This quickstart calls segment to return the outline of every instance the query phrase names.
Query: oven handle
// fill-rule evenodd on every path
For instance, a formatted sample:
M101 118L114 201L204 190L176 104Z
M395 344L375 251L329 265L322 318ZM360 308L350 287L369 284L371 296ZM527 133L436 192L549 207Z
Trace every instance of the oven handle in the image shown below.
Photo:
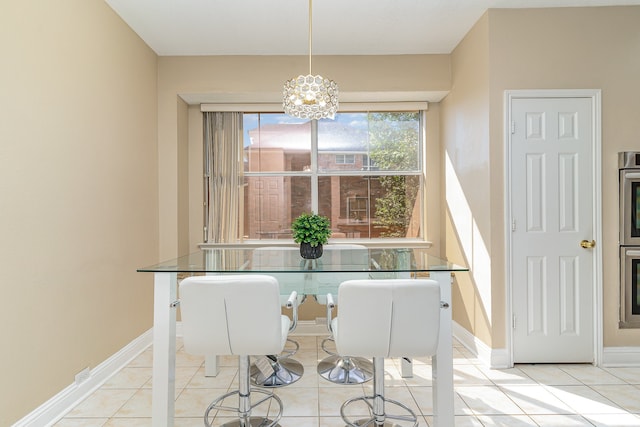
M640 178L640 172L627 172L624 174L625 178L636 179Z
M627 250L626 252L625 250L625 255L628 256L640 256L640 250Z

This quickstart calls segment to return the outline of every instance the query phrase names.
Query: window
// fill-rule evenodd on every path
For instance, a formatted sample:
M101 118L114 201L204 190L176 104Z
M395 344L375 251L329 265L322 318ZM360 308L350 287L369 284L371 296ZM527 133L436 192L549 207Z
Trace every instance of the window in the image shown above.
M349 223L362 223L368 221L369 215L368 216L369 208L369 199L365 197L348 197L347 200L347 206L348 216Z
M337 114L335 120L306 121L275 113L243 113L243 158L244 166L243 208L241 213L242 233L245 239L291 239L290 225L293 219L303 212L315 211L330 218L334 238L395 238L420 237L422 187L422 148L423 122L421 111L406 112L349 112Z
M338 164L355 164L355 155L353 154L336 154L335 163Z

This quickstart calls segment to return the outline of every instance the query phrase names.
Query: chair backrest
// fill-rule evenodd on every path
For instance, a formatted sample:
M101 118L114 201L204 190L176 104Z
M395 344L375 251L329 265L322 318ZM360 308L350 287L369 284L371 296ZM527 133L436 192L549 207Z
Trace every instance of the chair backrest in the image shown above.
M344 265L360 266L361 265L366 268L369 264L368 253L368 249L366 246L357 244L329 244L323 246L323 258L331 257L333 259L329 262L338 262Z
M338 294L340 303L340 307L335 334L336 348L340 354L352 356L373 357L407 357L430 356L436 353L440 323L440 287L436 281L427 279L392 279L388 280L352 280L341 283Z
M257 274L263 274L275 277L279 281L281 296L281 304L285 305L292 291L298 291L299 295L297 299L301 300L303 295L301 283L303 279L300 274L284 273L279 273L276 269L281 267L284 269L295 270L300 269L300 265L303 260L300 254L299 247L274 247L266 246L253 249L252 260L253 270L267 269L268 270Z
M283 336L283 320L281 314L279 283L274 277L263 275L220 275L218 276L198 276L185 278L179 285L180 308L182 319L184 347L187 352L194 354L240 355L277 354L281 351L284 343Z
M300 265L303 260L300 255L300 251L299 247L278 246L263 246L254 249L252 255L252 262L254 269L261 268L277 269L279 267L287 268L288 267L300 267Z
M316 298L320 304L326 304L326 293L332 293L336 304L338 300L338 296L335 291L341 282L347 280L360 280L369 278L369 272L365 271L369 265L369 252L366 246L355 244L331 244L323 246L323 255L321 259L324 265L341 265L351 269L359 269L363 271L355 273L344 273L340 272L332 273L319 273L314 276L317 288L316 293Z

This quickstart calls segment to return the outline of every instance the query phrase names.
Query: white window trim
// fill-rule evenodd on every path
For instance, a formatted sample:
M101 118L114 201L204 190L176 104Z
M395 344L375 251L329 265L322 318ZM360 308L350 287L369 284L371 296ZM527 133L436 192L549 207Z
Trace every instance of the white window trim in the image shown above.
M358 102L340 102L338 112L386 111L417 111L422 110L426 111L428 108L428 102L424 101L412 101L410 102L384 102L380 103ZM282 104L278 103L204 103L200 105L202 112L242 112L247 113L276 112L283 112Z

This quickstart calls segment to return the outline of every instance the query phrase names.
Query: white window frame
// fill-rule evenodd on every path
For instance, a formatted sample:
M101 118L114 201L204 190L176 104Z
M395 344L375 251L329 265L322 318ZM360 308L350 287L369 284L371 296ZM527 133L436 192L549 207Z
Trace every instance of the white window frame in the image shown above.
M339 112L387 112L418 111L420 115L420 143L418 148L419 170L412 172L403 172L403 175L415 175L420 177L421 183L421 190L419 195L422 208L419 220L421 225L421 236L417 238L401 238L400 240L413 241L417 240L426 242L424 227L426 223L424 208L424 202L426 195L425 180L427 166L424 159L424 154L426 150L426 112L429 103L421 101L408 101L410 102L351 103L341 102ZM311 171L274 173L270 175L289 176L311 176L311 207L314 212L318 212L318 176L343 176L347 175L366 176L397 175L397 172L390 172L375 170L378 168L369 168L359 171L334 171L319 173L314 167ZM222 111L230 111L246 113L283 113L281 104L267 103L207 103L201 105L201 112ZM317 165L318 148L317 137L317 121L312 120L311 163ZM377 240L390 241L394 240L387 238L363 238L364 243ZM245 172L245 176L269 175L269 172L264 174ZM359 239L348 239L354 241Z

